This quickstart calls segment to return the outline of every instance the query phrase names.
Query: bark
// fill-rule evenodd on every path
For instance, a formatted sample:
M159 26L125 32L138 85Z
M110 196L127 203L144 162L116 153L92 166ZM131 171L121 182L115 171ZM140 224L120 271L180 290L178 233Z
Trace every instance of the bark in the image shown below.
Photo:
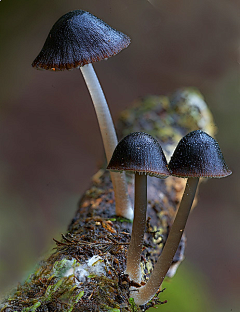
M157 296L148 304L140 308L136 306L129 296L129 287L133 284L124 272L126 265L126 259L132 223L125 219L115 216L115 205L113 191L109 173L101 168L93 178L89 188L80 200L78 209L73 219L61 241L55 240L56 244L55 250L49 258L41 262L38 267L24 283L20 285L0 304L1 312L20 311L34 311L38 312L49 311L145 311L150 307L164 302L164 294ZM133 131L144 131L159 139L168 159L181 137L192 130L201 129L213 136L215 131L211 114L201 96L196 90L188 90L181 90L169 97L150 96L136 102L133 106L122 113L119 119L118 130L120 138ZM185 184L183 179L170 177L165 180L150 177L148 181L148 218L141 263L144 281L148 278L166 240L169 227L173 220L180 201ZM185 244L185 237L182 238L171 269L168 274L173 276L177 266L183 259ZM128 175L128 188L129 194L133 199L133 177Z

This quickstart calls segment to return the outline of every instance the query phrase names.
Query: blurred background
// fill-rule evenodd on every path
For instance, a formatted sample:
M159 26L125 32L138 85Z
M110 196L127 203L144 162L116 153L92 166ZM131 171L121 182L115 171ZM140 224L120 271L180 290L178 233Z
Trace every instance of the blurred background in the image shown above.
M201 185L198 206L192 214L186 229L188 239L185 262L181 265L176 277L169 284L169 290L162 295L163 300L168 299L169 303L161 307L163 311L191 311L215 311L219 312L240 311L239 295L240 289L240 219L239 164L240 154L239 133L240 105L239 68L240 26L240 2L236 0L152 0L153 5L145 0L51 0L1 0L0 5L0 200L0 289L1 295L25 278L42 257L54 247L52 238L60 239L60 233L64 233L76 209L78 200L89 184L92 176L104 159L102 144L95 115L89 95L79 70L59 72L38 71L30 66L42 47L50 29L59 17L71 10L80 9L89 11L117 29L129 35L133 41L128 49L106 61L99 62L95 67L110 105L115 121L120 112L138 98L150 94L167 94L181 87L193 86L199 88L213 113L218 130L217 139L225 156L225 160L234 174L227 179L211 180ZM171 288L179 280L177 289L172 295ZM178 300L187 306L182 307Z

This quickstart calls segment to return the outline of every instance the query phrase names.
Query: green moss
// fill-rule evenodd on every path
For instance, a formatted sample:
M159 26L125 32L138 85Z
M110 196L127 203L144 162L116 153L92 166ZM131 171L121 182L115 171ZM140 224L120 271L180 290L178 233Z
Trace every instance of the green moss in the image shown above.
M116 218L108 218L110 219L106 219L113 222L117 220Z
M72 295L70 300L69 303L71 306L67 311L67 312L71 312L73 310L74 306L75 305L76 305L83 296L84 295L84 291L79 291L81 292L75 295L76 296Z
M133 223L133 221L122 217L118 217L118 215L115 220L122 223L124 222L129 223Z
M32 312L36 311L37 308L41 306L41 302L36 302L35 304L30 307L26 308L23 309L23 312Z
M139 307L135 304L134 299L135 298L129 298L129 302L131 310L131 312L138 312L139 311Z
M65 279L62 279L58 280L56 284L52 285L50 285L48 286L46 291L43 297L42 298L43 302L48 301L50 301L53 297L55 293L61 289L61 287L60 287L62 284L64 280Z
M102 310L112 312L120 312L120 309L116 308L112 308L106 305L101 305Z
M76 264L76 259L69 260L65 258L61 259L63 260L57 261L55 262L52 271L52 276L57 276L55 277L61 278L66 275L67 271L72 268L75 268Z

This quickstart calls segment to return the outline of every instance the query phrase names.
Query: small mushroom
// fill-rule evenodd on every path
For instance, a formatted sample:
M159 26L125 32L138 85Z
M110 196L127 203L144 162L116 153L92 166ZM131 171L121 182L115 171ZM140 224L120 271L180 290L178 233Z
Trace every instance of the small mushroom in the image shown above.
M105 150L107 161L109 162L114 149L118 142L114 126L108 106L105 97L98 79L93 68L92 63L106 59L118 53L130 44L130 38L126 35L112 28L100 19L86 11L80 10L75 10L64 15L55 23L50 31L43 47L39 54L31 64L38 69L43 69L56 71L76 68L80 68L92 99L94 105L98 120ZM127 218L132 219L133 214L127 192L127 186L125 176L112 173L111 176L115 195L116 205L116 214Z
M171 174L178 177L188 178L183 196L176 216L161 254L147 283L137 291L132 293L136 304L141 305L146 304L154 295L158 290L164 279L172 263L173 258L176 252L183 233L196 191L200 177L209 178L220 178L228 176L232 173L228 168L225 162L219 146L215 139L199 129L188 134L180 140L168 165Z
M169 172L167 168L167 162L159 142L150 135L142 132L136 132L130 134L122 139L118 144L114 151L113 155L107 169L113 171L119 171L121 172L126 171L135 174L135 192L134 215L131 239L130 245L128 251L126 272L131 280L140 283L141 281L141 269L140 264L143 241L146 223L147 197L147 175L154 176L161 178L165 178L169 176Z

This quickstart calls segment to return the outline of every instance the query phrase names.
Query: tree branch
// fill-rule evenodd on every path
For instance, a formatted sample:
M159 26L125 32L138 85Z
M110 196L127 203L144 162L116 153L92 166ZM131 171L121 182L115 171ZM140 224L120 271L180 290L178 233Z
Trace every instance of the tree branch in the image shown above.
M41 262L38 267L24 283L20 285L0 304L1 312L20 311L85 311L140 311L129 298L129 288L133 283L124 272L126 265L126 258L132 224L127 220L115 216L115 205L113 191L109 173L102 169L94 176L90 187L81 198L78 209L73 219L61 241L54 239L56 246L54 253L47 259ZM149 133L159 140L168 158L181 137L192 130L201 129L213 136L215 131L211 115L200 94L193 90L180 90L170 97L151 96L136 102L134 106L124 111L119 119L119 138L133 131L143 131ZM168 234L168 229L173 220L184 189L185 181L174 177L170 177L165 180L154 178L148 178L148 218L142 257L142 270L145 281L147 279L160 253ZM174 259L173 265L168 274L172 276L183 257L185 238L183 238ZM132 176L128 175L128 185L129 195L133 198ZM140 310L145 311L150 307L160 302L157 296L146 306Z

